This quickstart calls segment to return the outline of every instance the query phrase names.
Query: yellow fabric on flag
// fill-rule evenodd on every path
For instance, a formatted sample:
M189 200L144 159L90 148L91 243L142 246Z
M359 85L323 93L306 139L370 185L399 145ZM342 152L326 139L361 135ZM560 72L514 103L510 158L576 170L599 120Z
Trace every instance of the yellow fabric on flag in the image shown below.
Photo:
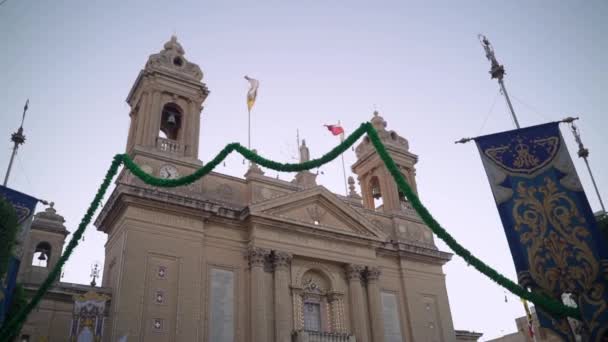
M245 76L245 78L250 84L250 89L248 90L247 97L247 101L248 111L252 111L251 110L256 100L257 96L257 92L259 85L259 81L255 79Z

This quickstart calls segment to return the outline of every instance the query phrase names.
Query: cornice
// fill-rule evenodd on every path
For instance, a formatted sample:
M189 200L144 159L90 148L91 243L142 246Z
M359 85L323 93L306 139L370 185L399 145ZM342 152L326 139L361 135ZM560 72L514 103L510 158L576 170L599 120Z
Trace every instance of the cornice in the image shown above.
M227 204L204 199L195 195L168 191L154 187L145 185L138 185L119 183L106 203L94 223L98 230L107 231L108 227L112 226L114 220L127 203L145 206L149 205L173 211L203 218L208 218L213 216L233 220L240 220L243 209L229 206ZM145 202L141 202L142 198Z
M378 249L378 255L384 255L397 256L399 257L433 264L442 265L450 261L453 255L452 253L444 252L436 249L404 242L399 242L392 245L394 247L390 248L386 245Z

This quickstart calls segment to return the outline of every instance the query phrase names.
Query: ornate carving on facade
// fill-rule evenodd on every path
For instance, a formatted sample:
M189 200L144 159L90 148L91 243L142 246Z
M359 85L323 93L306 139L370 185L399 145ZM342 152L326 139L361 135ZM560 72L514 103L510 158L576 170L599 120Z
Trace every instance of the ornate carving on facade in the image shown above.
M258 247L250 247L247 254L249 261L249 265L252 267L264 267L264 263L265 264L267 259L270 254L269 250Z
M369 267L367 270L366 274L366 278L368 281L369 282L374 281L378 281L380 277L381 273L381 269L378 267Z
M347 264L345 267L346 276L348 280L361 280L362 278L362 273L365 269L365 267L361 265L351 264Z
M322 263L312 261L314 262L308 262L300 266L296 272L295 277L291 280L295 284L303 284L305 275L311 270L313 270L321 274L326 277L329 282L326 290L329 292L339 292L345 290L337 287L337 281L334 274L330 268L326 265Z
M320 224L321 220L325 215L327 211L320 208L316 205L314 205L314 206L306 208L306 210L309 216L313 223L318 224Z
M409 151L409 142L394 131L389 131L386 129L387 123L382 116L380 116L378 111L374 111L371 121L372 124L377 131L378 135L382 141L386 145L393 146L397 148L405 151ZM355 150L357 158L360 158L370 152L376 151L368 137L365 137L362 143L357 146Z
M344 321L344 294L332 292L329 292L327 296L329 307L330 321L332 325L331 327L331 331L342 333L346 332Z
M298 288L292 288L293 308L294 326L294 330L302 330L304 327L304 319L303 312L302 307L303 309L303 303L302 290Z
M157 273L157 277L160 279L165 279L167 275L167 270L166 266L158 266Z
M164 71L179 74L180 76L198 81L202 80L203 74L199 66L186 60L184 57L185 52L182 46L177 41L177 36L172 36L170 40L166 42L162 51L156 54L151 55L149 58L145 68L148 69Z
M164 304L165 300L165 295L163 290L158 290L155 292L154 299L154 303L157 304Z
M277 252L275 251L273 255L273 260L272 260L275 270L278 269L288 268L291 262L292 258L292 254L284 252Z

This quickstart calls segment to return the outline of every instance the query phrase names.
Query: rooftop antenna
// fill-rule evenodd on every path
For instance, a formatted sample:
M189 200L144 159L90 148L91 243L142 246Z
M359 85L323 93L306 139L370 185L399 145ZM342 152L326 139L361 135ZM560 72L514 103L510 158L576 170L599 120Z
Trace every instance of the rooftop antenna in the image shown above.
M28 98L24 106L21 124L17 131L11 135L11 140L14 144L13 149L7 170L4 181L3 186L7 186L8 181L12 167L14 159L17 153L19 145L24 144L26 138L23 132L23 125L25 117L28 108L29 102Z
M491 62L491 68L489 72L492 79L497 79L500 86L501 92L504 95L515 125L518 130L520 125L515 113L511 102L506 89L504 83L503 79L505 74L505 70L503 65L499 64L496 58L493 47L485 35L479 34L478 37L481 44L484 49L486 54L486 58Z

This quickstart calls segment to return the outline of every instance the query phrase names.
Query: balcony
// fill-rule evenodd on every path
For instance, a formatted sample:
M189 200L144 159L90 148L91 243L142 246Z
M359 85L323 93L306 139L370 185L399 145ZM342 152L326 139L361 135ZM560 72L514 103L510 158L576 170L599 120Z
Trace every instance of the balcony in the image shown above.
M161 151L173 154L182 154L182 147L177 141L160 137L157 137L156 144L157 148Z
M350 335L346 333L328 332L321 332L313 331L299 330L293 332L293 336L292 341L295 342L356 342L355 336Z

